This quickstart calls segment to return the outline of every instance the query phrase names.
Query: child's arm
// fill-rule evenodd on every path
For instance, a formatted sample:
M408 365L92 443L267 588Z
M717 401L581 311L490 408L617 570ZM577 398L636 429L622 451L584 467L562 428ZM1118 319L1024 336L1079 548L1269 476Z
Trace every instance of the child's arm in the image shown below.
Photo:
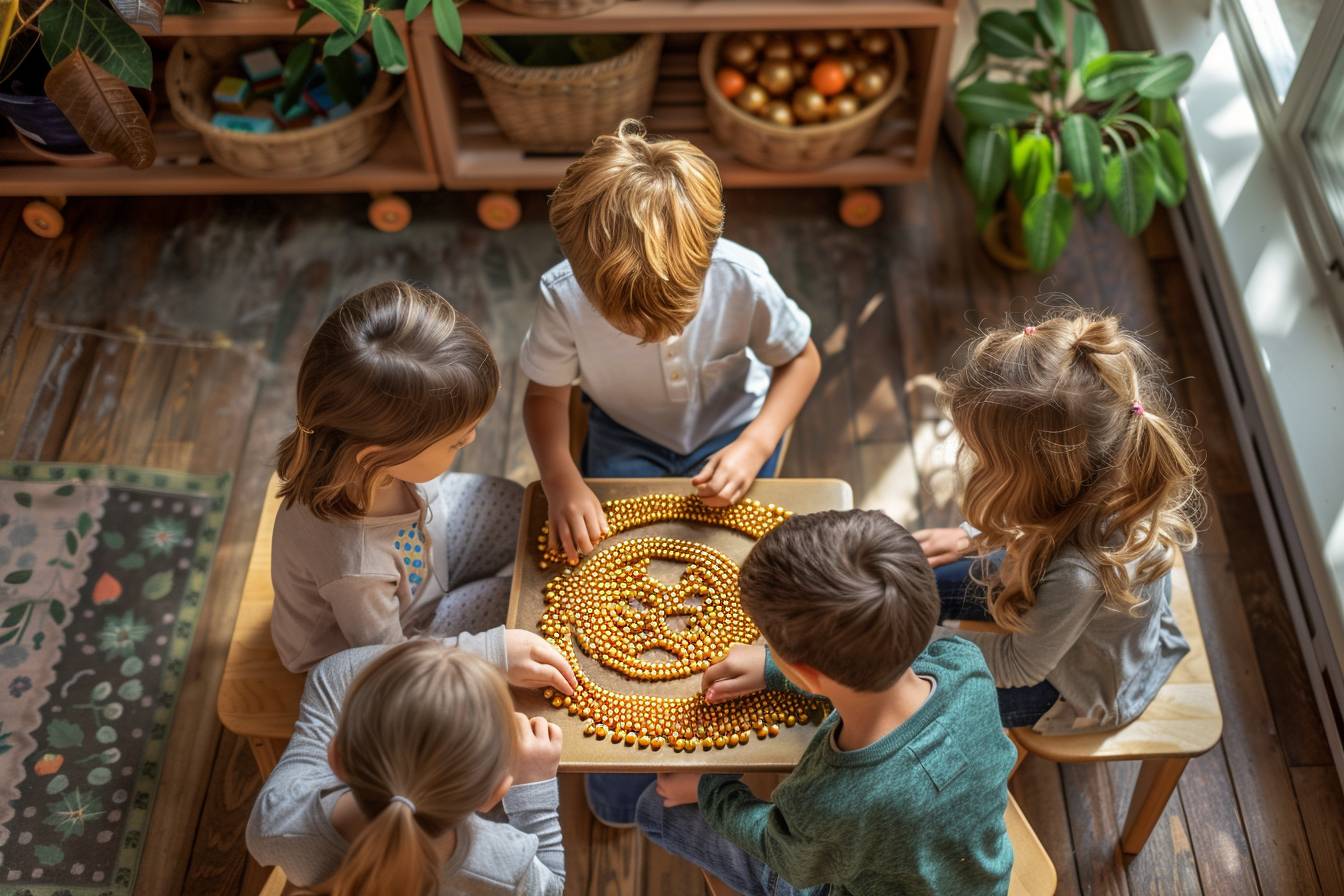
M529 719L521 713L514 713L518 728L517 747L513 769L514 786L509 789L503 800L503 807L512 826L537 838L537 851L528 873L524 892L560 895L563 891L565 871L562 833L558 815L559 795L556 777L562 744L562 733L558 726L539 717Z
M600 502L584 481L569 452L569 410L571 386L546 386L530 380L525 395L523 413L526 432L539 468L542 485L547 497L550 528L549 548L562 547L570 563L576 563L580 553L589 554L608 530L608 523Z
M710 457L704 468L692 481L705 503L711 506L726 506L736 502L747 492L759 472L801 410L817 381L821 370L820 355L814 343L809 339L802 351L791 360L774 368L772 380L760 413L733 442Z

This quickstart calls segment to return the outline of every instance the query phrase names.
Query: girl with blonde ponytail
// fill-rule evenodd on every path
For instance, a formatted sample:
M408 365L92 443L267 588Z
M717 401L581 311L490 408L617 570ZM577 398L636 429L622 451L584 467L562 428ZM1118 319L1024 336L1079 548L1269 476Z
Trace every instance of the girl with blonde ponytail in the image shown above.
M500 376L488 342L474 324L433 291L394 281L373 286L347 299L321 324L308 346L298 375L295 428L280 442L277 459L283 503L274 525L271 572L276 595L271 632L282 662L292 671L303 671L326 656L351 646L399 643L418 631L441 633L486 629L505 620L510 579L495 574L512 560L521 505L521 487L501 478L447 472L497 397Z
M961 365L947 379L942 398L961 439L963 527L915 532L936 572L945 618L989 619L1006 631L962 633L980 645L999 688L1000 710L1005 727L1029 725L1044 733L1122 726L1141 714L1188 648L1171 614L1169 573L1177 552L1192 549L1202 506L1198 486L1201 471L1166 383L1162 363L1112 316L1068 306L1038 318L985 331L966 347Z
M555 725L514 712L506 680L497 667L508 666L511 683L529 688L552 679L535 664L508 662L509 654L549 646L537 636L500 629L450 640L416 639L399 645L355 648L329 657L310 672L293 738L254 806L247 833L248 848L262 865L278 865L305 893L338 896L438 896L442 894L562 894L564 871L556 779L562 734ZM507 824L478 816L502 802ZM546 660L563 664L558 652Z

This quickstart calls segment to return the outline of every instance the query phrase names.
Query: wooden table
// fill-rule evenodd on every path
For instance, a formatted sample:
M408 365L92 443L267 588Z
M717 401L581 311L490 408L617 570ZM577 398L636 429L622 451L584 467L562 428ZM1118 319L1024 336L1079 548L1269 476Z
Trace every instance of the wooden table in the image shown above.
M519 710L532 715L542 715L559 725L564 733L561 771L645 772L678 770L791 771L816 730L813 724L782 728L779 736L740 747L680 754L666 747L658 752L601 741L581 734L585 723L550 705L538 692L514 692ZM542 596L544 584L558 573L556 569L540 570L536 539L548 510L539 482L531 484L525 493L507 626L535 631L544 607ZM758 479L747 496L765 503L774 503L800 514L831 509L850 509L853 499L849 484L835 479ZM603 542L602 547L630 538L660 535L700 542L722 552L740 565L755 542L749 537L726 529L670 520L616 534ZM686 696L699 691L699 675L673 682L645 682L629 680L580 653L582 668L598 685L615 690L664 696ZM690 494L693 490L688 479L596 479L587 481L601 500L652 494ZM675 565L656 560L650 572L664 580L676 574Z

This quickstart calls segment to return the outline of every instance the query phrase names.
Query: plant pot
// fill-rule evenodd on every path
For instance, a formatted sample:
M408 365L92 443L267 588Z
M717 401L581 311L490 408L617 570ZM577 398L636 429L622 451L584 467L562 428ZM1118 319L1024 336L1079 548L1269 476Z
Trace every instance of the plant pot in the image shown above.
M89 148L53 101L43 94L32 95L22 92L24 88L16 78L0 94L0 111L25 141L49 155L71 154L86 155L90 153Z
M1022 221L1023 207L1010 188L1005 194L1004 208L992 215L980 233L983 248L996 262L1010 270L1025 271L1030 269L1030 264L1027 256ZM1068 198L1073 198L1073 183L1071 174L1067 171L1060 174L1057 181L1057 190Z
M81 139L78 150L59 152L38 143L23 130L18 130L17 136L21 144L36 157L53 164L75 168L92 168L105 167L120 164L118 159L109 153L90 150ZM132 91L140 105L145 110L147 118L152 122L157 108L157 101L152 91L133 88Z

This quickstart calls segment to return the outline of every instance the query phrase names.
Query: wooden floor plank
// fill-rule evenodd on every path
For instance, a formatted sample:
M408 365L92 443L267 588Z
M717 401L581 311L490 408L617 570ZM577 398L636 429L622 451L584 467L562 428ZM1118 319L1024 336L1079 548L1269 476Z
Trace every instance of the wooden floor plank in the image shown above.
M1179 784L1180 795L1189 823L1190 837L1203 892L1220 896L1254 896L1260 892L1250 848L1247 843L1238 803L1221 743L1208 753L1192 760L1187 766Z
M1119 848L1118 807L1107 770L1103 764L1062 765L1062 775L1079 881L1083 893L1093 896L1129 896L1130 892L1123 859Z
M1344 893L1344 800L1340 795L1338 771L1332 766L1294 767L1291 772L1296 793L1306 825L1316 869L1323 893L1330 894Z
M1125 870L1130 893L1156 896L1181 896L1200 892L1201 887L1186 814L1178 791L1172 795L1141 853L1127 860ZM1104 765L1110 777L1117 811L1116 824L1122 826L1139 770L1139 762L1114 762Z

